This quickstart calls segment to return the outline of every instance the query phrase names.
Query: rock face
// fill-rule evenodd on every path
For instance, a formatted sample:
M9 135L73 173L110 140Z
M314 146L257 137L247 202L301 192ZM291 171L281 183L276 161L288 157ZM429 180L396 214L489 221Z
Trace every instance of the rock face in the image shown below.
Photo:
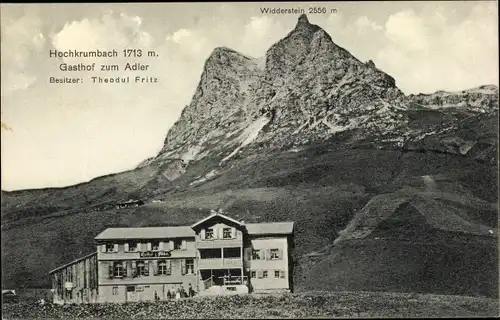
M258 67L256 60L245 56L227 48L216 48L206 62L199 84L191 102L183 111L180 118L170 130L165 140L164 146L156 158L143 165L148 165L152 163L167 163L172 159L182 159L186 165L206 155L207 151L217 149L217 144L223 142L229 131L238 131L244 128L249 114L248 107L249 91L252 85L257 81L261 71ZM174 160L173 166L179 166Z
M476 88L460 91L462 92L451 92L441 91L431 94L427 94L409 95L409 100L414 103L428 108L437 109L456 108L474 112L487 113L493 112L498 109L498 87L491 85L485 85Z
M250 58L228 48L216 48L206 62L199 84L191 102L184 110L180 118L169 131L163 148L157 157L140 165L159 164L163 174L173 180L179 177L190 164L210 155L225 163L239 153L265 149L270 151L278 149L297 147L314 142L327 140L335 136L349 137L350 143L374 143L379 146L406 147L414 149L424 146L440 144L462 146L457 148L439 147L440 151L464 154L478 144L477 137L465 139L453 137L467 112L488 114L498 111L498 88L494 86L485 86L456 93L439 92L429 95L414 95L406 96L397 88L395 79L375 67L373 61L361 62L344 49L335 44L327 33L318 26L310 23L305 15L300 15L294 30L267 50L262 67L259 59ZM432 137L445 134L437 141L426 143ZM183 159L183 168L179 169L179 163L174 159ZM488 156L494 153L487 151Z

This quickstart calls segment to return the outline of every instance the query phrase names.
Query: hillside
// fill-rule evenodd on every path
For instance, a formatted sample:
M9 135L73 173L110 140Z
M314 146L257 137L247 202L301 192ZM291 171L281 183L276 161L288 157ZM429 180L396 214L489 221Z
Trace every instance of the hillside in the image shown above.
M372 61L363 63L335 44L327 33L301 15L294 30L268 49L262 63L228 48L217 48L207 60L193 99L167 134L164 146L157 156L144 162L136 169L65 188L2 192L2 283L6 286L51 286L46 272L94 249L92 238L108 226L130 226L191 224L217 206L231 215L249 222L295 220L294 282L297 290L374 290L429 293L498 296L498 257L497 252L498 202L498 86L487 86L456 93L438 92L434 95L405 95L397 88L395 79L378 69ZM116 209L114 203L129 199L141 199L147 203L138 208Z

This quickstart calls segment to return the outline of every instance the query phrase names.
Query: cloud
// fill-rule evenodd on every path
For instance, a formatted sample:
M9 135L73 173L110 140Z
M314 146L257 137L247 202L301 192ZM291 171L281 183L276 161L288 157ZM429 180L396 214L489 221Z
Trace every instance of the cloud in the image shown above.
M6 95L16 91L26 89L36 81L36 77L30 68L37 56L44 47L46 40L41 30L41 20L36 16L27 14L16 20L6 19L2 18L1 29L1 39L2 53L1 57L2 73L2 94Z
M377 65L395 77L400 88L407 93L432 92L440 89L447 90L461 90L485 84L498 84L498 49L497 45L498 33L498 20L496 16L496 3L478 2L473 7L465 18L458 21L449 10L444 10L443 6L431 3L424 7L418 14L411 10L400 11L390 16L385 25L385 35L387 42L377 54ZM484 68L485 64L489 66L489 70Z
M405 10L390 16L387 21L385 26L386 30L386 36L404 50L408 51L425 50L429 47L429 36L425 20L415 14L413 10Z
M358 33L361 34L367 31L378 31L383 29L383 27L377 23L372 21L367 17L366 16L362 16L355 20L354 25L356 26L357 30Z
M186 60L186 58L198 60L207 58L206 57L215 46L203 33L197 30L190 30L182 28L166 36L166 40L167 50L175 50L170 53L177 55L181 59Z
M249 22L244 25L241 38L234 42L234 48L244 53L253 57L262 57L270 46L285 36L290 30L283 25L280 21L271 16L253 16L255 17L250 17Z
M130 16L123 13L119 15L110 10L103 14L97 19L86 19L68 22L64 26L58 33L51 35L51 42L54 48L60 50L93 50L97 49L104 50L110 50L117 49L120 53L122 49L137 46L135 47L150 48L153 44L153 38L149 33L142 29L142 19L137 16ZM66 61L75 60L71 58L64 58Z

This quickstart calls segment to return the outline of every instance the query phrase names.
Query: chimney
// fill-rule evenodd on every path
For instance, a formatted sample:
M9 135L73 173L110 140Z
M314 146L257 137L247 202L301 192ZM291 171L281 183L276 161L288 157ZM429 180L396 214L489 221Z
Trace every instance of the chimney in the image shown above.
M244 220L240 220L240 223L243 225L245 225L245 221Z

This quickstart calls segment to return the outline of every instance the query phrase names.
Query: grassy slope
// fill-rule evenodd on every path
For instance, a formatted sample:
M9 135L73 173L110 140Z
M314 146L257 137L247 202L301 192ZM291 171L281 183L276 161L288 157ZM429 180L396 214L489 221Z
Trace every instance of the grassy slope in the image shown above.
M354 246L335 247L318 261L313 268L311 259L303 257L308 253L326 248L331 250L331 245L355 214L375 195L393 192L418 181L422 175L446 176L454 186L478 179L482 183L469 190L472 196L494 202L496 184L493 167L459 156L437 153L402 152L372 149L337 149L322 145L297 153L280 153L244 158L206 183L162 197L165 201L160 204L149 204L140 208L94 212L78 212L64 216L33 220L23 227L13 227L2 232L3 249L2 254L2 281L4 285L14 287L20 284L31 286L49 286L50 282L46 274L52 268L69 261L92 250L92 238L108 226L132 226L191 223L206 215L209 208L222 207L245 221L292 220L296 222L295 241L296 245L295 258L299 263L295 277L296 289L321 288L329 289L406 291L493 295L497 282L495 239L484 239L472 236L461 242L447 243L450 235L430 236L422 243L403 243L383 244L366 239ZM175 183L184 188L210 165L201 161ZM481 206L470 204L475 216L483 222L494 221L495 211L483 210ZM442 272L437 276L428 276L422 269L422 261ZM448 260L443 265L444 253ZM465 283L460 291L456 288Z
M428 295L400 293L364 292L313 292L305 294L291 294L275 296L266 296L250 295L244 296L198 297L176 301L168 301L120 304L67 305L63 306L56 305L20 304L3 305L2 309L5 319L112 319L123 319L127 318L140 319L194 318L207 319L213 318L220 319L239 319L260 318L264 319L281 318L352 318L359 317L364 318L451 317L493 317L498 316L498 300L479 297Z
M105 203L123 200L127 198L128 194L146 185L151 179L151 175L155 173L155 167L145 167L139 169L105 176L94 179L87 183L83 183L68 187L62 188L49 188L29 190L24 190L8 192L2 191L2 225L18 221L22 219L38 218L39 217L67 211L69 213L77 211L90 206L98 206Z

